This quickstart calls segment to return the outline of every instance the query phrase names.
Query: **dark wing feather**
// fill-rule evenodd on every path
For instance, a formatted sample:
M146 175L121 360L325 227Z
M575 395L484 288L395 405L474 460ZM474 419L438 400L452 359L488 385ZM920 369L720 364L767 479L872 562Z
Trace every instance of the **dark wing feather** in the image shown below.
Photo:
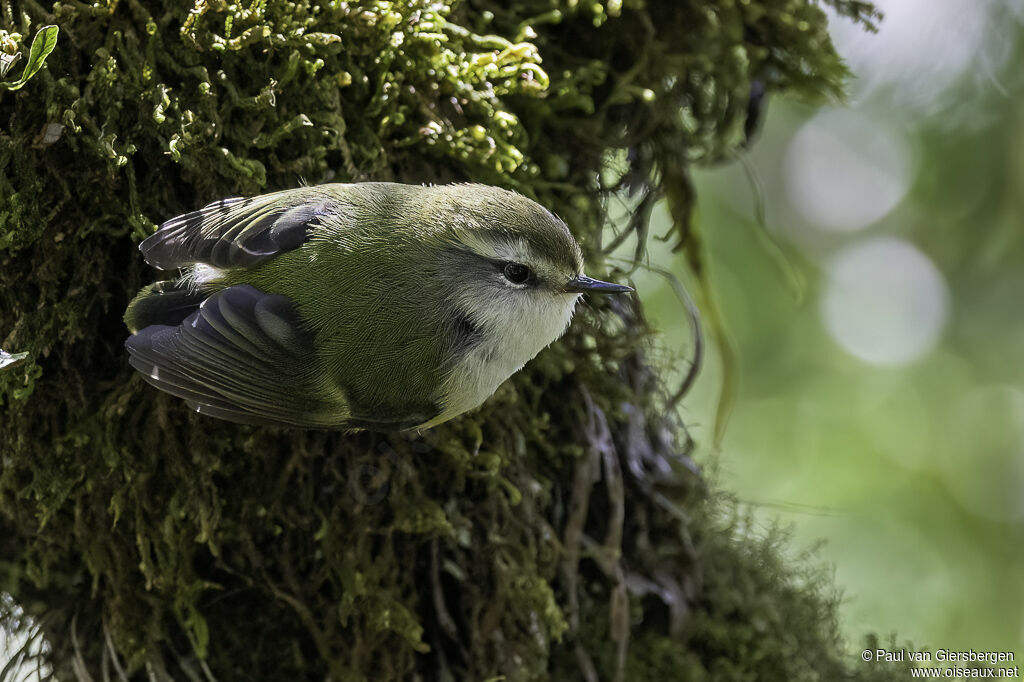
M211 292L204 287L194 288L182 282L168 280L154 283L142 289L128 305L124 318L127 327L133 333L143 328L154 324L176 326L197 309Z
M173 269L197 263L203 263L219 268L250 267L282 253L297 248L308 239L310 229L332 200L322 189L305 187L248 198L229 198L212 203L199 210L176 217L162 224L156 233L145 239L139 247L148 263L160 269Z
M201 413L236 422L310 428L328 428L342 426L348 413L340 395L329 393L318 379L312 341L300 325L292 302L285 296L266 294L249 285L237 285L215 293L178 326L150 325L126 340L131 363L149 383L171 394L185 399L191 407Z

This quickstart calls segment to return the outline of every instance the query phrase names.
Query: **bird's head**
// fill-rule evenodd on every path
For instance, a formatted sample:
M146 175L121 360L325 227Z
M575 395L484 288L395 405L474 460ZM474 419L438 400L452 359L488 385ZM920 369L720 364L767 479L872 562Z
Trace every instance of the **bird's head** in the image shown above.
M455 243L450 262L460 281L452 296L458 309L487 334L510 335L509 344L523 346L522 354L533 348L524 362L561 335L569 323L575 305L583 293L610 294L632 291L631 287L595 280L583 274L583 256L579 245L563 221L535 202L514 192L492 187L458 185L439 188L455 194L445 203L454 209L450 217Z

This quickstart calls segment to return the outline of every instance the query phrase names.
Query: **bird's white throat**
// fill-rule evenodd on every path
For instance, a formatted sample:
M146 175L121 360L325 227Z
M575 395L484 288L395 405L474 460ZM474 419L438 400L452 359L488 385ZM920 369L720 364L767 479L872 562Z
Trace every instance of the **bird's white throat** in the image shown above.
M565 332L571 320L575 305L581 296L538 291L511 296L504 296L492 290L476 290L460 295L460 305L480 332L481 341L457 361L444 381L438 395L442 413L422 427L428 427L478 406L491 395L501 384Z

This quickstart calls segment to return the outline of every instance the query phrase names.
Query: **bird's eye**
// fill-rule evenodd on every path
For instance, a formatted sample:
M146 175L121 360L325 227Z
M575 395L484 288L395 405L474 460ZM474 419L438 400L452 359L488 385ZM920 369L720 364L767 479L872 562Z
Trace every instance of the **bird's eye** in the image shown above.
M531 273L530 268L520 263L511 262L504 264L503 273L504 277L510 282L514 284L525 284L530 277Z

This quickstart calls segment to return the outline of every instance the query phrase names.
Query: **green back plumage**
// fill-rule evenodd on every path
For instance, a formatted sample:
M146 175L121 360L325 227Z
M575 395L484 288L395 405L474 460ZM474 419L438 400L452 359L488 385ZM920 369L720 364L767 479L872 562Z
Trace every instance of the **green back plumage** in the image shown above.
M447 294L439 289L444 280L423 269L432 260L424 249L440 251L450 247L443 233L401 185L347 185L322 188L332 198L327 212L319 218L304 248L285 253L255 268L229 271L224 278L224 284L249 283L264 291L282 294L294 300L304 325L314 335L318 362L327 376L343 388L356 421L425 421L436 413L437 371L453 347L451 329L445 329L445 319L432 310Z

